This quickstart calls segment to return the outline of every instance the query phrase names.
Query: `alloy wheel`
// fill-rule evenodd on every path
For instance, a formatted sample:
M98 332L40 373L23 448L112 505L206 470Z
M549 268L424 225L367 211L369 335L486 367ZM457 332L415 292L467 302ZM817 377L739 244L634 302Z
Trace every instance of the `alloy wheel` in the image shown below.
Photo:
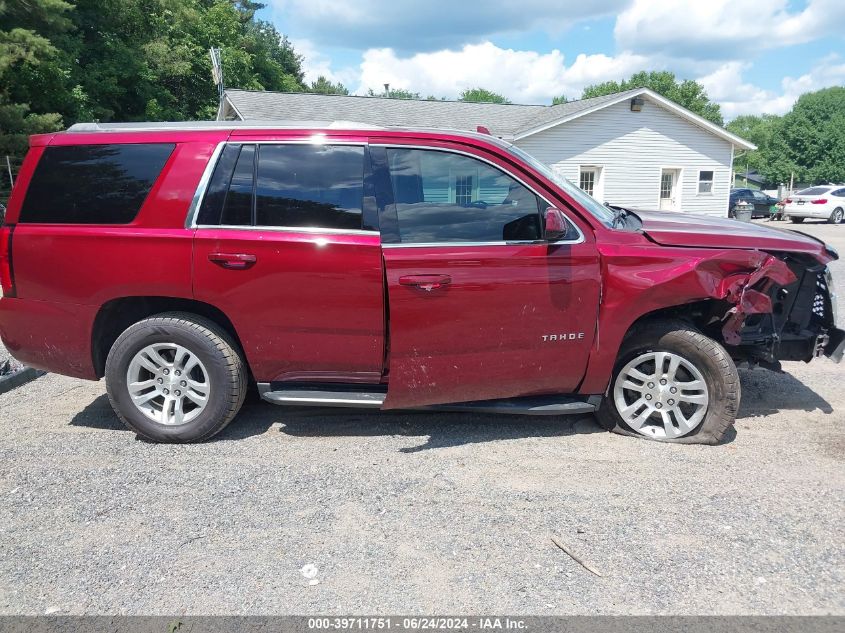
M626 364L618 374L614 384L614 403L621 418L633 431L652 438L669 439L681 437L693 431L702 421L707 412L709 397L707 385L702 373L688 360L673 352L653 351L639 355Z
M133 403L147 418L164 425L175 426L189 423L202 413L208 404L210 392L209 374L200 359L188 349L174 343L158 343L149 345L138 351L129 363L126 380L128 391Z

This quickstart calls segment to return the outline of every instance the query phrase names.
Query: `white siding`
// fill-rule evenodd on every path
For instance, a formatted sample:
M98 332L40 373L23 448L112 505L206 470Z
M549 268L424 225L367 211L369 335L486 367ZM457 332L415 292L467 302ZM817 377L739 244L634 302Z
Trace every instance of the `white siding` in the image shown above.
M596 192L602 201L644 209L658 209L661 168L677 168L681 170L679 211L725 216L727 212L729 190L732 185L732 144L689 122L647 99L641 112L631 112L628 101L613 105L517 141L516 144L578 185L580 165L602 167L603 188ZM698 194L698 170L714 170L713 194Z

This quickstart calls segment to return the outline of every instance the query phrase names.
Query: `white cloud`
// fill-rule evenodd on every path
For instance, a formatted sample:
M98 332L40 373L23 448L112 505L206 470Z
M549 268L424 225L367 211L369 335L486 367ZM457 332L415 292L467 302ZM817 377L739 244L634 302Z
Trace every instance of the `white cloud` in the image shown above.
M564 94L570 98L577 98L586 85L612 79L620 79L645 67L648 62L647 58L626 53L613 57L601 54L587 55L581 54L567 67L562 53L556 50L543 54L532 51L522 51L501 48L489 42L475 45L467 45L459 50L444 50L431 53L418 53L409 57L399 57L392 49L373 49L365 52L361 66L361 77L358 91L362 93L370 89L381 91L385 82L396 88L403 88L419 92L423 97L431 95L455 98L466 88L483 87L504 95L514 102L525 103L549 102L552 97Z
M661 53L669 55L693 57L697 59L740 59L745 55L763 49L802 43L842 33L842 25L845 20L845 3L841 0L809 0L804 10L791 11L786 0L635 0L633 4L618 16L614 32L617 44L621 49L645 53Z
M324 54L308 39L290 39L296 53L303 57L302 67L306 83L314 82L320 75L335 83L338 82L343 83L348 88L357 82L360 73L359 69L354 67L350 68L332 69L332 60Z
M746 82L743 78L743 72L749 68L750 64L734 61L725 63L713 72L698 79L704 86L709 97L720 104L724 117L728 120L744 114L783 114L789 110L801 94L832 86L845 84L845 61L837 55L831 55L816 62L810 71L798 77L783 77L780 91L767 90Z
M468 43L478 43L496 34L524 32L535 28L556 33L579 21L615 14L629 4L631 0L489 0L482 2L467 0L424 0L408 1L386 0L271 0L271 4L285 30L296 33L322 45L362 50L389 47L404 54L458 47Z
M845 0L809 0L799 9L787 0L577 0L488 0L481 11L476 2L445 0L409 3L389 0L271 0L286 29L307 39L293 39L296 50L305 56L303 67L309 83L321 74L363 95L369 88L381 93L385 83L429 96L456 98L463 89L480 86L497 92L518 103L547 103L556 95L578 98L585 86L609 80L621 80L640 70L670 70L680 77L699 78L711 98L721 104L726 120L745 113L785 113L802 93L845 82L845 62L836 55L816 61L804 75L783 78L780 87L763 89L750 79L761 49L792 45L840 34L845 20ZM620 11L615 24L616 53L582 54L567 59L559 50L541 52L500 47L490 41L492 34L563 30L573 23ZM360 65L337 68L322 51L327 47L362 50Z

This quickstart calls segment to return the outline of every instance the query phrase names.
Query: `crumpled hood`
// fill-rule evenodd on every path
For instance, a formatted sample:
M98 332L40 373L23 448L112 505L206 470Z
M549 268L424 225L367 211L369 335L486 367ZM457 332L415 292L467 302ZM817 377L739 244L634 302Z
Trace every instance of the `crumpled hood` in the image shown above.
M650 239L662 245L687 247L757 249L767 251L783 251L809 253L825 261L832 259L824 243L810 236L787 230L724 218L684 213L651 211L643 211L636 209L632 211L642 220L642 230Z

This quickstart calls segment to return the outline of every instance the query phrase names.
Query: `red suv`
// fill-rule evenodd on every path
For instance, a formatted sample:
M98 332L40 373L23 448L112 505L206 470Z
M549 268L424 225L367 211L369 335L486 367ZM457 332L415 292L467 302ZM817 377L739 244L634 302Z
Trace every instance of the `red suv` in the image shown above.
M838 255L821 241L800 234L708 217L638 211L604 206L515 147L489 135L428 130L208 123L78 125L63 133L33 136L0 235L0 334L9 351L30 366L91 380L104 377L114 410L133 431L154 441L183 442L209 439L236 416L252 380L268 402L393 409L429 407L532 414L596 413L605 428L660 441L717 443L734 421L741 395L735 361L775 368L781 360L842 359L845 333L835 327L835 304L827 264Z

